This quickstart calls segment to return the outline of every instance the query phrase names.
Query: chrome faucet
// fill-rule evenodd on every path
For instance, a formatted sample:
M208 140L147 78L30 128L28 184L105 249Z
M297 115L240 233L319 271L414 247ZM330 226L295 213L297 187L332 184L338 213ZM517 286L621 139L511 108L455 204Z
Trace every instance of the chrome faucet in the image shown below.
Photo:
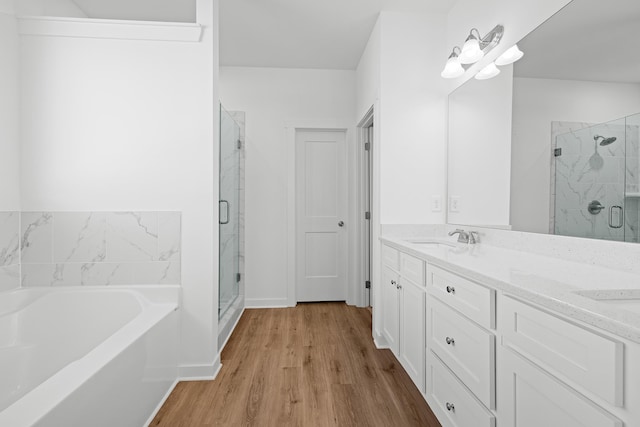
M452 235L459 234L457 242L461 243L474 244L479 243L479 232L473 231L467 232L461 229L456 229L456 230L448 233L449 236L454 236Z
M461 229L455 229L457 230L448 233L449 236L454 236L452 235L458 234L459 236L457 241L460 243L469 243L469 234L463 230Z

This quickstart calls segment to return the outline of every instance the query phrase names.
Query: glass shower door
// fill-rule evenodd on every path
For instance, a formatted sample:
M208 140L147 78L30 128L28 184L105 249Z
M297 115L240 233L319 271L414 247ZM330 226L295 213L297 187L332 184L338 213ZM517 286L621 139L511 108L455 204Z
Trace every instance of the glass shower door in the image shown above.
M555 234L569 236L624 241L625 235L626 127L626 119L622 119L573 131L556 137L555 162L555 195L554 230Z
M239 230L240 152L240 128L228 112L221 107L220 128L220 164L219 239L219 318L223 317L239 295L240 268L239 263L239 246L240 240Z

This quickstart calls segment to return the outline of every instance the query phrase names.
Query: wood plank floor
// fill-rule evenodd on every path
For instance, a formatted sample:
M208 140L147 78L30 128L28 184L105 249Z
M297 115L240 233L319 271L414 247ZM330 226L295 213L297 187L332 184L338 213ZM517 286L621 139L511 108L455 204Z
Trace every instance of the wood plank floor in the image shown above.
M389 350L376 350L371 337L371 314L368 310L348 306L343 303L300 304L295 308L246 310L222 354L223 366L215 381L183 382L179 383L153 421L151 426L360 426L420 426L439 427L440 425L409 377Z

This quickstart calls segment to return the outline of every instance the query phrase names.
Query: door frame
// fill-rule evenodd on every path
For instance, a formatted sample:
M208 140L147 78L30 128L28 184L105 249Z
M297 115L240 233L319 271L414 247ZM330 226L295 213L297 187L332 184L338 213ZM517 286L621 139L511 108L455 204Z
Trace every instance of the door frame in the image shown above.
M287 150L287 250L287 306L295 307L297 303L296 292L296 259L297 255L296 242L296 131L343 131L346 135L348 201L347 212L347 225L356 223L356 215L358 197L354 197L359 191L356 185L356 171L359 167L356 161L356 149L355 126L347 120L323 119L319 120L305 120L289 121L285 123ZM354 276L359 275L359 268L354 268L349 261L360 258L353 252L357 249L358 227L347 227L347 234L347 285L347 303L351 305L364 306L364 285L359 290Z

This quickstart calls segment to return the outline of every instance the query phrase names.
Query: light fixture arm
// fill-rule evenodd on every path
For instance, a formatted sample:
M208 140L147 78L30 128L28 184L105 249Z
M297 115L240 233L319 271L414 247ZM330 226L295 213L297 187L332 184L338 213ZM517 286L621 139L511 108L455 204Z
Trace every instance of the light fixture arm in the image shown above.
M461 49L457 46L455 46L452 51L452 52L448 58L449 59L459 56L461 52Z
M480 45L481 50L487 53L499 44L504 34L504 26L498 25L482 38L478 37ZM475 28L471 30L471 34L475 30L480 37L479 31Z

